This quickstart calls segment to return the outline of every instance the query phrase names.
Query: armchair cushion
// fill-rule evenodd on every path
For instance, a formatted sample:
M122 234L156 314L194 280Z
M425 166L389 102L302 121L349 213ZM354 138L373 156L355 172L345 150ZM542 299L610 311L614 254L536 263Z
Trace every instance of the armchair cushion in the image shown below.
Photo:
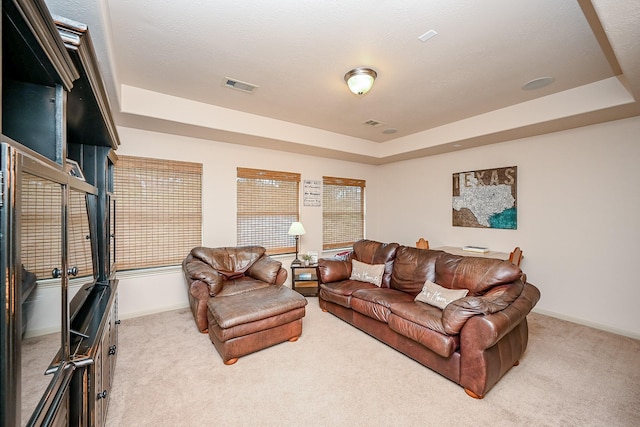
M281 262L269 257L265 256L258 259L254 264L250 266L246 273L253 278L273 285L275 283L282 265Z
M260 246L244 246L242 247L227 247L213 248L199 247L192 249L191 253L195 257L210 265L213 269L226 272L243 273L254 263L266 253L265 248Z

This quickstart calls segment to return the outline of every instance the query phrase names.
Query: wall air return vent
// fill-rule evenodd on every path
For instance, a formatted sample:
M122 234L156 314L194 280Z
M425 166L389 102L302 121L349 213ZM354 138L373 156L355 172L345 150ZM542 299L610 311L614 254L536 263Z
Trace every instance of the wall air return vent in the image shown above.
M225 77L224 82L224 86L237 90L247 93L253 93L259 86L248 83L240 81L236 79Z
M383 125L385 123L375 120L371 119L366 121L362 124L369 126L376 127Z

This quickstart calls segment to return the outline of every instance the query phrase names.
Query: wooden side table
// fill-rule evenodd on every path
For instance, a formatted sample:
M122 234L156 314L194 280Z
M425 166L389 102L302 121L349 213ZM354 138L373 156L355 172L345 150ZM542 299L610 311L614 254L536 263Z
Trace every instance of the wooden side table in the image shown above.
M319 286L317 274L317 264L311 264L307 266L303 265L291 265L292 279L292 289L298 292L304 296L317 296L319 292Z

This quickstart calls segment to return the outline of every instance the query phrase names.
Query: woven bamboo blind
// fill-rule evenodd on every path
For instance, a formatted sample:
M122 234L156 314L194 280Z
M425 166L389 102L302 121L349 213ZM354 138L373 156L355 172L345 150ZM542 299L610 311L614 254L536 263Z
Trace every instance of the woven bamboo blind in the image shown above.
M25 269L36 275L39 280L52 278L52 269L61 267L62 257L61 253L62 213L62 185L25 172L22 176L22 187L20 227L21 245L21 260Z
M300 174L294 173L242 168L237 168L237 246L256 245L265 247L269 254L291 253L295 251L295 240L293 236L289 236L287 232L292 222L298 221L299 215L299 192Z
M120 156L114 168L114 196L116 200L115 241L116 262L119 270L139 269L180 264L192 248L202 245L202 164L196 163L125 156Z
M364 238L364 191L366 184L365 180L331 177L324 176L323 181L323 249L327 250L351 246L356 241Z
M25 172L22 176L21 215L21 260L26 270L30 271L40 280L52 278L53 268L62 268L62 242L61 238L62 228L62 185ZM67 259L68 267L78 267L78 277L92 277L94 272L92 259L89 223L85 192L70 190L67 210L68 214L67 229Z

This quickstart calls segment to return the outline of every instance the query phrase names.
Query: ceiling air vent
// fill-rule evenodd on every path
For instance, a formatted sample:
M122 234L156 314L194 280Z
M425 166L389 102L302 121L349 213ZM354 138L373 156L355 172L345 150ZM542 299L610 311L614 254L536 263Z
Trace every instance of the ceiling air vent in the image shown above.
M224 86L244 92L249 93L253 93L259 86L255 85L237 80L231 78L225 77L224 82Z
M365 121L363 124L374 127L377 127L382 125L385 123L375 120L372 119Z

